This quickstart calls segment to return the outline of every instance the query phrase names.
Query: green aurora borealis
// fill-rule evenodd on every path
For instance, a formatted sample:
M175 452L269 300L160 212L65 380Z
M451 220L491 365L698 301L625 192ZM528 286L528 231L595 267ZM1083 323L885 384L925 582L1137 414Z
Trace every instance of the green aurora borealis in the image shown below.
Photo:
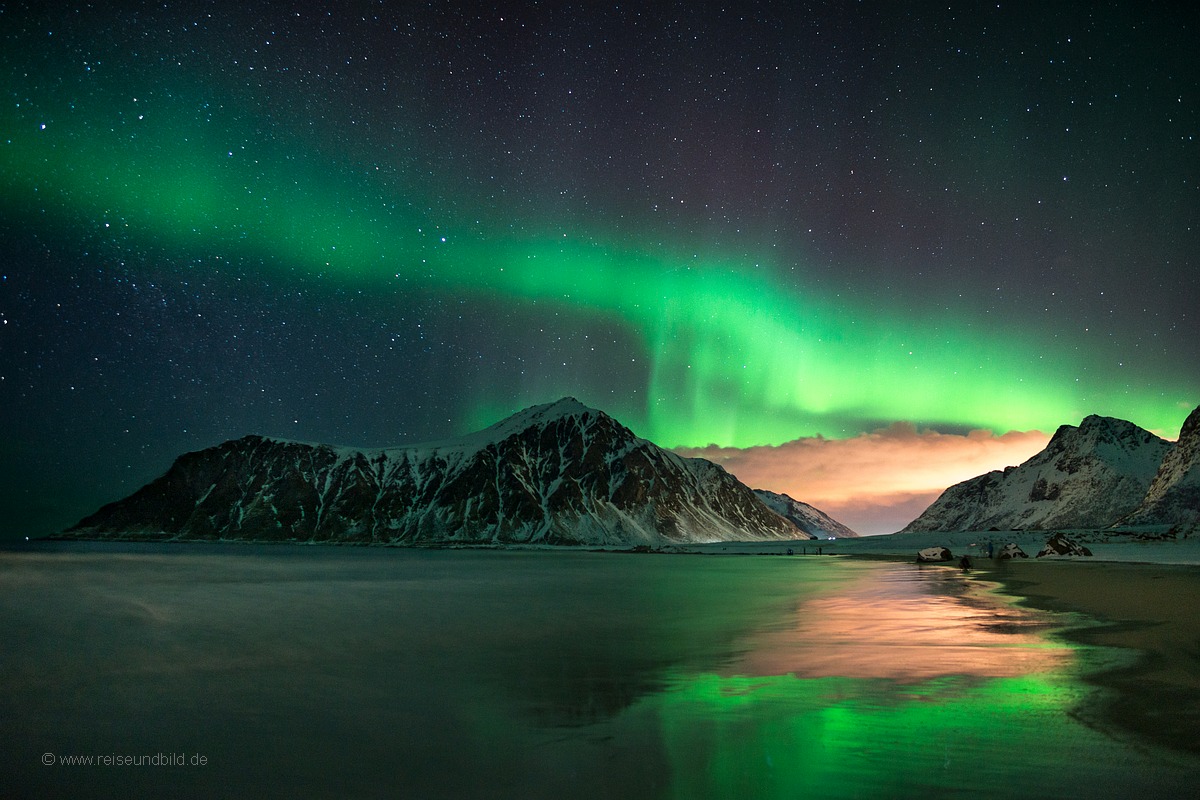
M73 104L7 116L2 167L8 213L50 214L67 227L109 229L178 254L197 253L253 260L284 277L300 271L314 278L368 291L387 291L402 281L481 301L540 305L565 313L610 318L634 333L648 366L647 407L614 408L643 421L639 431L658 442L692 446L777 444L800 436L845 434L846 419L905 419L958 428L1045 429L1096 411L1126 418L1152 429L1172 431L1192 397L1187 386L1167 379L1141 385L1115 381L1080 344L1043 341L1041 333L951 312L940 318L917 317L875 302L842 300L780 283L770 268L696 247L695 252L612 241L603 230L576 230L537 238L507 234L501 225L432 219L420 210L430 203L295 142L250 152L230 150L205 128L171 122L189 113L167 106L140 116L127 113L120 129L104 126L112 111ZM510 402L479 387L473 425L488 424ZM572 385L542 386L545 395L573 393Z

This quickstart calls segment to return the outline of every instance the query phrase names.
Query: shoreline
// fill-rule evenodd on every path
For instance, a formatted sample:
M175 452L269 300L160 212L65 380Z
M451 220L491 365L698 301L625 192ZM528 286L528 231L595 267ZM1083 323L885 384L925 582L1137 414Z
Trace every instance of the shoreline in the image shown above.
M1200 605L1200 568L1194 565L1084 560L982 563L971 571L971 577L995 583L999 591L1024 605L1049 611L1080 614L1089 621L1060 628L1055 635L1080 645L1119 649L1132 659L1097 664L1082 673L1083 680L1104 690L1095 707L1083 710L1105 731L1120 730L1172 750L1200 755L1200 620L1195 611Z

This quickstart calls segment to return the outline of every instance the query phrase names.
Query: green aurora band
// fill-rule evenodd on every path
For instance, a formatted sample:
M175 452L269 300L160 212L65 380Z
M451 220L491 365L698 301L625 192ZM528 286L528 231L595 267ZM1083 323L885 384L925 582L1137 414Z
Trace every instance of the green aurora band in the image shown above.
M611 409L629 416L643 435L670 446L777 444L800 436L853 434L845 422L905 419L931 425L1009 430L1052 429L1093 412L1119 416L1159 432L1173 433L1195 400L1188 388L1154 376L1154 386L1121 383L1065 345L1050 353L1035 332L976 325L971 318L914 319L886 309L855 307L845 301L801 293L773 277L772 269L727 257L617 245L591 232L517 237L502 225L456 224L430 218L420 197L401 195L394 179L299 146L285 148L276 143L230 149L223 124L196 124L193 110L161 110L112 125L77 109L54 112L6 111L0 165L5 212L44 226L48 217L68 228L102 236L109 225L131 241L155 244L170 253L241 257L292 278L300 274L364 289L418 285L485 303L530 304L615 320L637 337L650 368L642 405ZM486 415L520 405L514 397L487 397L480 389L475 424L491 422ZM578 386L555 385L558 394L577 394Z

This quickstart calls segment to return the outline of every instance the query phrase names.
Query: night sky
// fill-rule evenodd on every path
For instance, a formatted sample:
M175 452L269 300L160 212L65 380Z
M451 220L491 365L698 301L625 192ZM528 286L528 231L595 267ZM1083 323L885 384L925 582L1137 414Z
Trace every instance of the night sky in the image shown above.
M1181 3L761 3L592 6L381 3L304 3L0 4L0 419L0 539L54 532L163 473L176 455L248 433L361 446L399 445L464 433L526 406L572 394L662 445L712 453L752 482L818 504L864 533L899 529L947 484L1033 455L1057 426L1096 413L1125 418L1172 439L1200 396L1200 141L1200 11ZM926 483L873 489L881 471L929 471ZM855 486L835 502L809 479L839 471Z

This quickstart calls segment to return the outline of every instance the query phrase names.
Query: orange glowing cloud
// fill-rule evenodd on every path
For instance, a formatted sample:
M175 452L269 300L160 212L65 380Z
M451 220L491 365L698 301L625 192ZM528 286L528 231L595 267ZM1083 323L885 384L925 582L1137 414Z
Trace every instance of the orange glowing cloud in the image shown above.
M705 458L721 465L747 485L786 494L816 507L863 534L894 532L919 515L946 487L989 471L1021 463L1045 447L1051 437L1041 432L1011 432L998 436L989 431L973 431L965 435L920 431L910 422L898 422L884 428L847 439L802 438L776 446L679 448L680 455Z

